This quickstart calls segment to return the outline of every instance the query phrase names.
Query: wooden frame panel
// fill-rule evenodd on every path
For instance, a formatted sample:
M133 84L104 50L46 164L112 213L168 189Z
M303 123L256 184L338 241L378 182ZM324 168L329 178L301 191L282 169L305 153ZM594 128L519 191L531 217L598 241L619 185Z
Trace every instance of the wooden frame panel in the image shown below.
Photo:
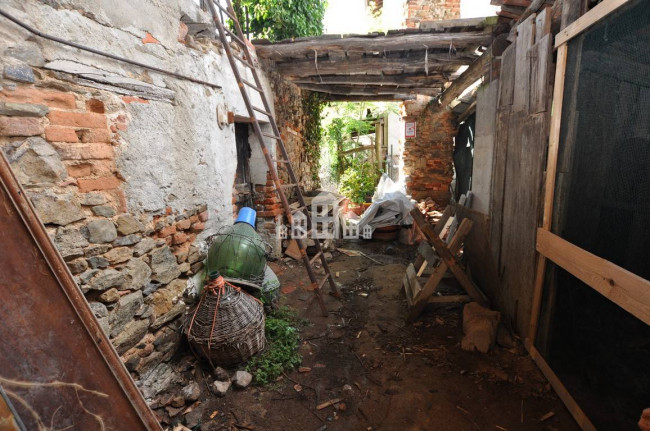
M620 7L628 3L631 0L605 0L586 13L557 34L556 37L555 47L557 48L565 44L570 40L613 12Z
M592 254L550 232L551 228L559 149L568 48L566 43L630 1L631 0L605 0L556 35L555 45L558 49L551 118L545 187L542 227L538 229L536 249L538 254L531 320L528 335L525 340L525 345L529 353L555 390L582 430L595 430L594 426L545 360L534 346L540 313L547 258L573 275L607 298L645 323L650 325L650 282L606 260Z
M650 326L650 282L606 260L586 251L579 247L544 229L538 229L537 240L537 251L588 285L601 294Z

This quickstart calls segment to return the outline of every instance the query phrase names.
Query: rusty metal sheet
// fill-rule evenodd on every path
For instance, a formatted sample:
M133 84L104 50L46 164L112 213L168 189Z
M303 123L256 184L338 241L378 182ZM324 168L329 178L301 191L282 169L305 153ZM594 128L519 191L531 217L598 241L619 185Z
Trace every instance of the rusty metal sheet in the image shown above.
M117 431L162 430L92 313L82 293L76 285L63 260L52 243L4 156L0 150L0 384L28 430L113 430Z

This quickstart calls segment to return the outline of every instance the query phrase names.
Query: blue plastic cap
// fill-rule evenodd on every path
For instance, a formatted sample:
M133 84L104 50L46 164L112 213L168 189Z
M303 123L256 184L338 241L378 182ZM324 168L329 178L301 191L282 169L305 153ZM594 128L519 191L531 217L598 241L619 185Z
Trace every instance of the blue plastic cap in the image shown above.
M248 207L244 207L239 210L238 216L234 224L241 223L247 223L255 229L256 213L254 209Z

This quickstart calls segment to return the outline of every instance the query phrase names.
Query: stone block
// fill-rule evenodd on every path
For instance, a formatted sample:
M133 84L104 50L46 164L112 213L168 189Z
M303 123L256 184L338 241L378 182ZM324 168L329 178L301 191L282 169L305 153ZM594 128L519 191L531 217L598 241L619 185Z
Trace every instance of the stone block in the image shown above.
M132 234L138 232L143 232L144 228L143 224L133 216L129 214L125 214L118 217L116 221L117 226L117 230L120 235L127 235Z
M125 295L120 298L117 307L111 312L109 320L111 327L110 335L113 337L117 336L124 328L127 324L133 320L137 311L143 304L143 296L141 291L136 291L136 292Z
M114 265L120 263L128 261L132 257L133 253L131 248L127 247L117 247L112 249L103 256L108 260L110 264Z
M167 284L179 277L181 273L177 263L176 258L172 253L168 246L164 246L153 250L151 256L152 280L156 281L163 284Z
M79 142L78 136L74 128L55 126L46 126L45 129L45 137L48 141L53 142L62 142L75 143Z
M126 280L123 274L113 269L105 269L107 270L100 271L95 274L93 278L88 281L89 289L93 290L104 291L113 287L118 287Z
M14 64L12 65L6 65L4 68L4 78L16 81L30 83L34 83L35 77L33 71L31 67L25 64Z
M34 192L30 193L31 200L39 216L44 224L54 224L64 226L73 222L87 218L86 217L79 204L72 193L56 194L50 191L44 191L40 192Z
M4 148L5 152L10 163L19 181L24 185L45 185L59 182L65 179L67 175L67 171L65 166L61 161L59 155L53 147L40 137L31 137L21 142L17 142Z
M37 104L19 103L13 102L0 102L0 115L12 116L33 117L44 117L49 111L48 106Z
M136 320L138 321L133 321L127 324L123 331L113 340L113 344L119 355L122 354L139 343L138 342L146 335L149 324L148 320Z
M115 209L110 206L106 205L98 205L100 206L95 206L91 208L92 211L94 215L108 218L112 217L116 214Z
M123 270L125 274L126 280L123 287L130 290L137 290L141 289L148 284L152 273L151 269L143 260L136 258L132 258L125 266Z
M115 226L112 221L108 220L95 220L90 222L87 226L89 235L88 240L92 243L109 243L113 241L117 238L117 232Z

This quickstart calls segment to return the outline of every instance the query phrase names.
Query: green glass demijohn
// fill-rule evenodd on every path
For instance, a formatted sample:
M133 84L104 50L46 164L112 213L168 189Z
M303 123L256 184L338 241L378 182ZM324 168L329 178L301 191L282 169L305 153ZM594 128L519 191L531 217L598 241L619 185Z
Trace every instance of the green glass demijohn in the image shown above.
M249 208L242 208L238 218L234 225L224 228L217 236L214 242L209 249L206 265L207 275L216 270L226 278L259 282L263 280L265 271L267 254L264 242L254 228L255 211Z

